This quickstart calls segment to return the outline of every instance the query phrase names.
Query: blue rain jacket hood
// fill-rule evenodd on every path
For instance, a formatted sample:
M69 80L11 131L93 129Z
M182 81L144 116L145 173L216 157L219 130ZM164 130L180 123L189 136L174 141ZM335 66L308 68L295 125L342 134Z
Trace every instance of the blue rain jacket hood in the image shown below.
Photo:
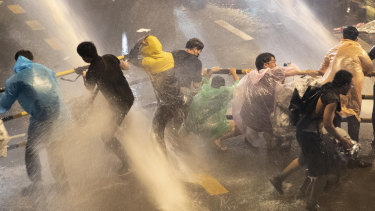
M34 63L21 55L17 60L14 67L14 73L6 82L5 92L0 96L0 113L3 113L11 108L12 104L17 100L23 109L30 114L32 118L40 120L46 119L50 114L60 111L61 101L61 96L56 77L56 75L53 71L41 64Z
M13 69L15 73L18 73L27 68L31 68L32 66L32 61L22 56L20 56L17 60L15 64Z

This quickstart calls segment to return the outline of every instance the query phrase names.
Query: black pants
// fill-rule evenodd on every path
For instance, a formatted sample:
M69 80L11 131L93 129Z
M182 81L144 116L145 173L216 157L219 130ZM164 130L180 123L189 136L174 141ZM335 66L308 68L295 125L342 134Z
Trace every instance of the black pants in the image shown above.
M40 144L46 144L51 135L52 130L54 124L58 117L58 113L53 114L49 115L43 120L38 120L32 117L30 119L28 130L28 134L25 152L25 160L26 168L28 176L32 182L36 182L41 181L41 165L39 155Z
M348 133L351 138L352 139L358 142L359 142L359 138L360 124L359 120L354 116L349 116L348 118L347 116L348 126Z
M116 132L121 125L126 115L130 109L126 107L126 109L113 108L112 111L114 116L114 120L116 124L116 127L114 127L112 132L107 134L107 136L102 136L102 139L105 144L106 148L113 152L120 160L122 163L123 167L127 167L128 165L127 158L123 146L119 140L115 137Z
M152 123L153 131L160 146L164 151L166 150L166 146L164 140L164 132L166 127L169 122L175 118L179 118L181 114L182 111L183 113L183 107L182 103L178 103L180 104L169 104L171 105L160 104L158 105L153 118Z
M358 142L360 142L359 141L360 123L357 118L354 115L352 116L347 117L348 131L348 135L349 133L350 138ZM334 122L335 127L341 127L341 118L339 115L335 115ZM373 117L374 115L374 110L373 112ZM373 128L374 126L374 121L373 123Z

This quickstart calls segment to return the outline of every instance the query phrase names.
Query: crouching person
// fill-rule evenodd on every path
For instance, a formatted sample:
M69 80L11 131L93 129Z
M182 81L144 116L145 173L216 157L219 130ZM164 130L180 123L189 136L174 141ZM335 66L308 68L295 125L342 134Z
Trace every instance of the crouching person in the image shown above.
M210 85L209 80L210 75L204 78L202 89L194 97L189 109L185 124L187 131L192 132L206 138L213 140L218 149L224 151L228 149L221 144L221 140L228 138L235 135L234 125L233 121L229 122L226 117L227 108L228 104L232 99L234 89L238 83L239 79L236 73L236 69L232 68L230 72L235 82L232 86L229 87L225 86L225 80L220 76L213 77ZM218 68L214 68L211 73L217 70L221 70Z
M271 120L271 113L274 112L275 92L277 84L282 84L287 76L311 74L318 71L300 71L296 65L292 64L286 67L281 67L277 66L275 56L270 53L263 53L257 56L255 64L257 68L257 71L252 71L244 77L241 80L235 91L233 103L233 117L237 126L245 136L245 141L251 145L249 146L257 147L256 143L259 138L258 134L262 132L267 144L267 148L270 149L274 147L274 138Z

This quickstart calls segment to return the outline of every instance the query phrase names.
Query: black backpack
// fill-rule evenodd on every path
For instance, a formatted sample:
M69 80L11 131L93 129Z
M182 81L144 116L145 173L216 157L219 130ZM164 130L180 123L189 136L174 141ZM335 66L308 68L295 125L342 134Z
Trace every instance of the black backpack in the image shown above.
M290 103L289 107L291 124L292 123L295 127L296 126L300 125L302 121L308 117L312 117L313 112L314 113L317 102L322 93L322 91L320 87L316 87L308 86L308 87L304 94L301 98L297 89L294 89Z

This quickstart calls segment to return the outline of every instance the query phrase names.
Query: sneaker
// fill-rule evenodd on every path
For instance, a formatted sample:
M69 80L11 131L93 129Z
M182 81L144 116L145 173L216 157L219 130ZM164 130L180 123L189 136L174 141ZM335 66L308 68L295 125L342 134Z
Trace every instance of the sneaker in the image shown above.
M282 195L283 194L282 183L283 181L280 176L276 176L268 180L270 181L270 182L279 193L280 194Z
M372 165L372 163L371 162L367 162L363 160L359 159L349 159L348 164L348 168L364 168L371 167Z

